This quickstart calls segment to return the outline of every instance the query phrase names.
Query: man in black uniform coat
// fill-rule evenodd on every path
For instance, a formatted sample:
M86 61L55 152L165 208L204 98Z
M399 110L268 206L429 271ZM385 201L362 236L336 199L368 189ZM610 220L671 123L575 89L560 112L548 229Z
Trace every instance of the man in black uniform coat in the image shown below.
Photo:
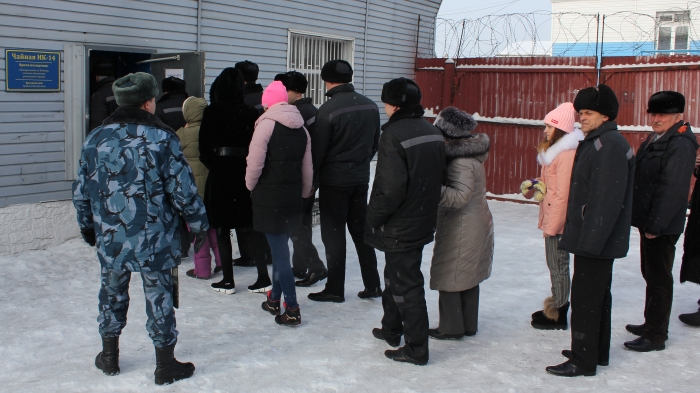
M292 259L294 275L302 280L296 282L296 286L308 287L327 277L328 273L312 241L313 231L312 227L313 219L312 212L315 201L315 193L304 199L303 209L302 226L292 232L291 237L294 247L294 251ZM314 104L312 97L303 97L308 86L308 81L303 74L295 71L292 71L275 76L275 81L281 81L287 89L289 104L295 105L303 117L307 131L312 135L315 128L315 121L318 110ZM312 139L312 151L315 146Z
M696 179L695 186L692 193L690 207L690 213L687 220L687 224L684 238L682 263L680 271L680 283L689 282L700 284L700 184L697 180L700 176L700 156L697 156L695 165L694 175ZM700 327L700 309L696 312L683 314L679 315L679 319L687 325L695 327ZM697 303L700 304L700 299Z
M325 246L328 276L325 288L322 292L308 294L310 300L325 302L344 302L346 255L346 225L355 245L365 289L357 294L361 298L375 298L381 296L381 284L377 269L377 261L374 249L364 242L365 219L370 172L370 162L377 150L380 132L380 123L378 107L372 100L356 92L351 82L353 71L349 63L343 60L331 60L322 67L321 76L325 83L329 100L320 107L316 117L315 127L311 135L314 172L314 189L320 186L319 200L322 239Z
M184 80L174 77L163 78L161 85L164 93L157 103L156 115L166 124L176 131L185 126L186 122L182 110L183 103L189 96L186 91L186 83Z
M88 133L95 128L101 126L104 120L112 114L118 107L112 89L113 82L115 81L115 74L116 68L113 60L105 58L103 59L97 59L93 65L92 72L96 82L91 91L90 112L90 129L87 131Z
M245 61L236 63L234 67L241 71L244 77L245 86L244 87L244 101L247 106L253 108L257 111L259 117L264 111L262 103L263 88L261 84L257 83L259 72L259 68L257 64L246 60Z
M646 298L643 325L626 325L628 331L641 337L623 344L627 349L642 352L663 350L668 336L668 329L673 297L673 279L672 272L677 242L684 229L691 177L693 172L698 144L689 124L683 122L682 117L685 106L685 97L676 91L661 91L651 96L648 103L651 126L654 132L640 147L637 153L634 187L632 225L640 230L641 271L646 283Z
M383 86L382 97L389 120L382 128L376 172L366 219L365 242L385 253L385 287L382 298L383 309L382 328L373 329L373 335L393 346L399 346L402 334L405 339L405 346L396 350L387 350L384 355L395 361L424 365L428 362L428 315L425 299L424 278L421 272L422 251L424 246L433 241L437 220L437 214L446 165L444 137L438 129L422 118L424 111L420 104L421 92L414 81L398 77Z
M629 144L617 130L617 125L614 121L618 114L619 104L614 92L607 86L601 85L580 90L574 101L574 108L579 112L582 132L586 135L577 148L571 178L571 183L564 232L558 248L574 254L574 270L571 291L571 350L561 351L569 360L556 366L547 367L545 371L560 376L595 376L598 365L608 366L611 332L611 289L613 260L626 256L629 248L632 208L632 194L635 166L634 153Z

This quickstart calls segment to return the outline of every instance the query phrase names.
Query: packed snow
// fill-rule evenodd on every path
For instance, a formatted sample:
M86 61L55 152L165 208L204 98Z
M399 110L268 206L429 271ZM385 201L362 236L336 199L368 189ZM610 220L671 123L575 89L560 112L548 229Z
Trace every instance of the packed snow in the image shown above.
M610 367L599 367L596 377L561 378L547 374L543 368L565 361L559 352L570 345L570 331L541 331L530 328L530 314L539 309L550 288L541 232L536 229L538 206L489 201L495 220L496 247L492 278L482 283L479 333L459 341L430 341L430 363L423 367L393 362L382 355L389 346L371 336L371 328L380 326L382 308L380 299L362 300L354 295L363 288L358 265L349 235L348 263L345 304L313 303L305 295L322 289L322 284L298 289L303 322L298 328L279 327L270 315L259 308L265 296L248 292L244 289L255 281L256 268L234 268L239 292L228 296L209 290L210 280L196 280L183 275L194 264L188 258L180 269L181 307L176 313L180 335L175 355L179 360L195 362L197 369L193 377L162 388L154 385L155 353L146 331L143 293L139 276L132 276L130 320L121 337L120 376L107 377L93 365L101 346L96 322L99 267L94 251L78 239L41 251L32 251L0 258L0 392L415 392L697 392L700 358L700 330L679 323L677 314L697 311L700 286L675 284L674 303L666 351L640 354L623 349L622 343L635 337L625 331L625 324L643 322L644 283L639 270L639 236L633 231L629 256L616 262L613 283L613 325ZM438 324L437 293L426 288L431 327ZM425 247L423 270L427 283L433 244ZM318 226L313 238L322 256L324 250ZM676 278L682 253L679 246L676 256ZM380 269L384 266L383 254L378 253Z

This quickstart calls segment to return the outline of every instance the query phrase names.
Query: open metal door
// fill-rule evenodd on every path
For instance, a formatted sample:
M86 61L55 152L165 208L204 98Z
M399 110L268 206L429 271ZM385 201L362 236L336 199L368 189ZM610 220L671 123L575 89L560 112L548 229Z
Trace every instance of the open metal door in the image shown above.
M152 55L151 59L138 62L138 64L150 64L151 68L151 73L156 79L159 85L159 94L158 99L163 95L161 83L163 79L169 76L174 75L186 81L186 90L189 95L204 98L205 88L205 52L185 52L183 53L157 53Z

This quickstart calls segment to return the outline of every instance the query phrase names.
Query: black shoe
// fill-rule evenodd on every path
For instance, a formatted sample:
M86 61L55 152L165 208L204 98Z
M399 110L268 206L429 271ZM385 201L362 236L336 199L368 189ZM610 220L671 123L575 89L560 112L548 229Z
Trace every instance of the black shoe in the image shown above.
M299 287L308 287L313 285L321 280L328 278L328 273L326 269L318 272L309 273L301 280L296 282L295 285Z
M233 266L250 267L255 266L255 261L249 258L241 257L233 259Z
M467 336L472 336L476 335L477 331L465 331L464 335Z
M248 287L248 291L254 293L266 293L272 289L272 284L269 278L263 279L258 278L255 283L249 286Z
M549 308L545 307L545 309L532 314L531 327L542 330L568 330L568 324L567 319L569 307L568 301L566 304L558 308L551 306Z
M384 355L388 358L398 362L404 362L413 364L418 365L426 365L428 362L428 357L427 353L424 357L419 358L415 358L410 356L406 354L406 345L396 350L386 350Z
M227 294L234 294L235 292L235 283L233 280L229 281L225 279L221 281L216 283L212 283L211 286L212 290L219 292L221 292Z
M112 376L120 374L120 370L118 362L119 352L119 336L111 337L106 337L102 336L102 342L103 350L97 356L95 360L95 366L102 371L106 375Z
M700 327L700 309L699 311L694 313L684 314L679 315L679 320L685 324L691 326L696 327Z
M386 341L387 344L393 347L399 347L401 339L401 335L399 334L395 336L391 336L391 335L388 336L384 334L383 329L379 328L373 328L372 331L373 336L378 339Z
M176 360L174 356L174 352L175 344L170 346L161 348L155 347L156 355L156 362L157 366L154 375L156 384L159 385L169 384L179 380L189 378L194 374L195 366L191 363L182 363Z
M570 360L556 366L550 366L546 367L546 371L554 375L567 377L588 376L595 376L597 371L586 371L573 364Z
M382 295L382 291L381 287L377 287L373 289L371 289L365 288L364 290L359 292L357 296L362 299L376 298L380 298Z
M275 317L275 322L280 325L292 327L298 326L301 322L300 308L298 307L295 309L286 308L284 313Z
M641 352L660 351L665 349L665 343L655 343L643 337L640 337L634 340L625 342L624 344L625 348L634 351Z
M441 333L438 329L429 329L428 332L429 337L440 340L456 340L460 339L464 337L464 334L445 334Z
M562 355L568 359L572 359L573 357L573 352L570 350L562 350ZM607 366L609 365L609 361L600 361L599 359L598 364L598 366Z
M200 277L196 275L194 269L189 269L191 270L186 271L186 275L189 277L206 280L207 279L211 278L209 277Z
M216 274L222 271L223 269L223 267L221 266L215 266L214 271L213 269L213 274Z
M645 328L644 324L640 325L627 324L626 326L626 330L631 333L635 335L640 336L643 334Z
M333 295L328 293L324 291L319 292L315 293L311 293L307 296L310 300L320 302L324 302L343 303L345 300L343 296Z
M268 292L266 301L262 303L262 309L269 312L270 313L275 316L278 316L280 313L280 300L274 300L270 299L270 293Z

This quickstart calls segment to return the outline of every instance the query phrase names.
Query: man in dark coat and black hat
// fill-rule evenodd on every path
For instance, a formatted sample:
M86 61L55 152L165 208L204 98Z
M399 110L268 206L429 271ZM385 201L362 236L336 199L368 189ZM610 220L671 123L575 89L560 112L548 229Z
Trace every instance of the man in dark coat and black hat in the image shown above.
M247 106L254 109L259 117L264 111L262 104L263 86L257 82L259 72L259 68L257 64L247 60L236 63L234 67L242 72L245 81L244 92L244 101Z
M172 129L177 130L185 126L186 122L184 118L182 107L184 102L189 96L186 90L186 82L180 78L174 77L163 78L161 84L164 95L157 101L156 115L166 124L169 125Z
M680 280L682 284L687 281L700 284L700 187L696 181L691 198L690 209L690 213L687 222L683 247L684 251L680 273ZM700 327L700 309L696 312L679 315L679 319L687 325L695 327ZM697 180L700 176L700 156L697 156L695 164L695 169L693 173ZM700 304L700 299L697 303Z
M383 132L380 140L376 173L366 217L365 243L385 252L385 288L382 295L383 310L382 327L373 329L373 335L395 347L399 346L402 334L405 339L405 345L397 350L386 350L385 356L396 361L423 365L428 362L428 316L425 299L424 278L421 272L422 251L424 246L433 241L446 166L444 137L438 129L422 118L424 111L420 103L422 93L414 81L404 78L397 78L383 85L382 97L389 120L382 128Z
M547 367L546 371L559 376L594 376L598 365L608 365L611 333L611 288L613 260L627 256L632 212L632 193L635 166L634 153L629 144L617 130L617 125L614 121L618 114L619 104L614 92L607 86L601 85L580 90L574 101L574 108L579 112L581 128L586 138L579 143L574 161L564 232L558 248L574 254L574 271L571 290L571 326L572 334L571 349L561 353L570 360L556 366Z
M90 113L90 131L97 127L101 126L104 120L114 113L118 107L112 88L115 78L116 67L113 59L101 58L95 61L92 68L92 72L95 83L91 90Z
M645 321L640 325L626 325L628 331L641 337L623 344L628 349L641 352L664 350L667 337L673 296L673 280L672 271L677 241L684 229L691 176L693 172L698 143L688 123L683 123L682 116L685 106L685 97L676 91L661 91L651 96L648 103L651 126L654 131L640 147L637 153L634 186L632 225L640 230L641 272L646 282Z

